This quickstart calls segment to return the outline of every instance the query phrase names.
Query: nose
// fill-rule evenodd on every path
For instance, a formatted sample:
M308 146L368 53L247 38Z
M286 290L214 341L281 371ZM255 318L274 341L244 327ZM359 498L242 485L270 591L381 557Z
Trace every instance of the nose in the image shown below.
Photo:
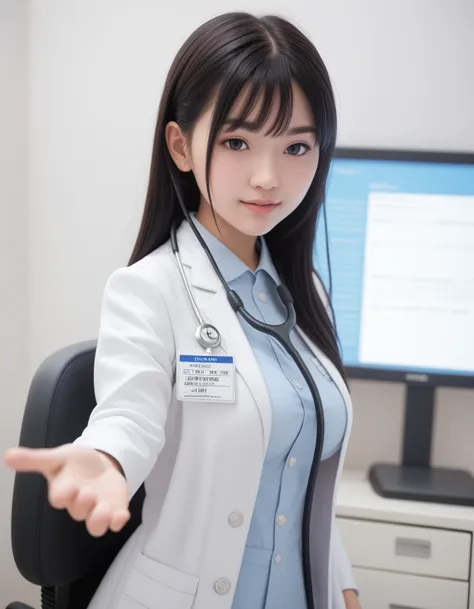
M274 162L271 159L262 157L255 161L251 175L250 182L251 187L255 189L270 190L274 189L279 186L278 172Z

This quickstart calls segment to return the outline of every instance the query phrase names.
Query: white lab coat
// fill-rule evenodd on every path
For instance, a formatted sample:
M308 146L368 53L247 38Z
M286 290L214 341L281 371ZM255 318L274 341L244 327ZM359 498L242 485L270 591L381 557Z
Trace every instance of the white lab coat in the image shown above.
M132 495L145 480L146 494L142 522L109 568L88 609L231 609L271 429L272 411L268 393L252 350L220 282L187 221L177 230L180 254L191 289L202 315L220 331L223 344L213 353L234 355L236 366L236 401L232 404L181 402L175 396L175 365L177 353L205 353L195 339L197 323L169 242L131 267L122 268L113 273L105 288L95 368L95 388L98 403L84 432L76 442L100 449L114 456L122 466ZM345 454L352 421L351 399L340 375L328 358L302 334L341 392L347 408L348 422L341 450L321 464L314 497L311 528L312 572L315 607L319 609L344 609L342 589L353 586L351 568L334 528L334 497Z

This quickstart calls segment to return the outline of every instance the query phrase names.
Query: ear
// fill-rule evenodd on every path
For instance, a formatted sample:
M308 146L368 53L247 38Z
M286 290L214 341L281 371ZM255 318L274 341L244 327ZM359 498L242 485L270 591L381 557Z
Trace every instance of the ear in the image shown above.
M182 171L186 172L191 171L191 165L189 151L188 153L187 141L178 123L171 121L165 126L165 138L169 152L177 167Z

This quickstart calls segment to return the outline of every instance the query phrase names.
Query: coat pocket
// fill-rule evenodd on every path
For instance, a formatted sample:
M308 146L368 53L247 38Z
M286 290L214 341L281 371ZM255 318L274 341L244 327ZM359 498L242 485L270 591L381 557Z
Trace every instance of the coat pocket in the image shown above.
M139 554L128 577L117 609L192 609L199 582L199 578L180 571L143 555Z

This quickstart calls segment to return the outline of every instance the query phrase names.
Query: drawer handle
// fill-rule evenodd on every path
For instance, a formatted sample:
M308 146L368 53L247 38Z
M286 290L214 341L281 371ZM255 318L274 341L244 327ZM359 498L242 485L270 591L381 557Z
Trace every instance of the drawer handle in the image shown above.
M419 607L418 607L403 605L395 605L390 603L389 605L389 609L423 609Z
M395 554L408 557L421 558L427 559L431 557L431 542L427 540L397 537L395 541ZM393 609L398 609L396 605Z

